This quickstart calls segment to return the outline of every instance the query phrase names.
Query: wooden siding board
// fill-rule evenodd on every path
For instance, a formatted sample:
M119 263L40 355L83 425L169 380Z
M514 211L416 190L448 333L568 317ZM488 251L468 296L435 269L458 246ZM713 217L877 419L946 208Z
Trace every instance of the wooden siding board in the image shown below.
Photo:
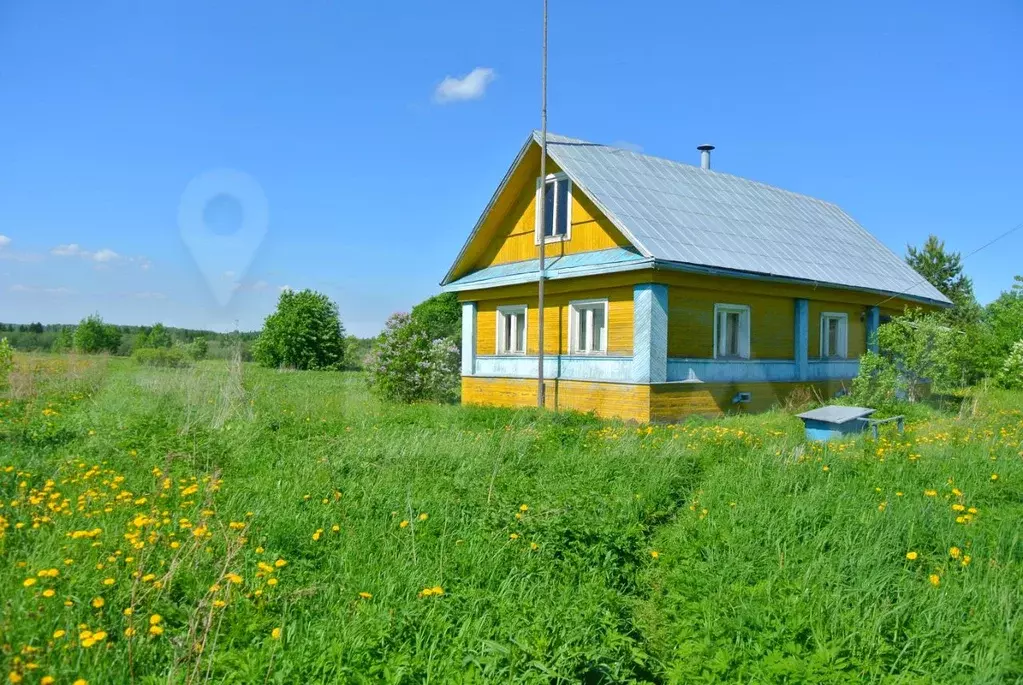
M547 408L555 409L567 409L585 412L592 411L602 417L615 417L643 422L649 421L650 395L650 386L644 385L563 380L545 382ZM462 377L462 403L469 404L515 407L535 406L537 385L534 379L486 378Z
M713 329L714 305L721 303L748 305L750 309L750 359L792 359L794 350L794 305L791 299L758 295L750 292L719 291L690 288L670 287L669 293L668 338L668 357L708 358L713 356Z

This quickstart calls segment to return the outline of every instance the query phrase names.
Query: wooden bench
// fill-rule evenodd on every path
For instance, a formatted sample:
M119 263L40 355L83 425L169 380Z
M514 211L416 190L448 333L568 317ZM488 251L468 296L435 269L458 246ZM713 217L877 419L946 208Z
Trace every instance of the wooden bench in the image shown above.
M904 415L898 415L882 419L868 418L860 418L859 420L863 422L871 428L872 433L874 440L878 440L879 436L880 426L892 422L896 423L898 433L901 434L904 432Z

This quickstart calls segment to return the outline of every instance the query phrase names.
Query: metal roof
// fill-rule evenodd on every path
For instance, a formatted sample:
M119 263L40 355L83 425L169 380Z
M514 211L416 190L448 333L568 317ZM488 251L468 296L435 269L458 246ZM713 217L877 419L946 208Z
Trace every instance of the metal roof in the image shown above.
M562 256L548 257L545 261L545 279L556 279L628 270L652 266L652 260L644 257L634 250L625 248L612 248L603 250L577 253ZM531 282L537 280L539 260L535 259L494 265L471 273L446 285L444 290L455 291Z
M876 411L875 409L869 408L851 406L829 405L805 412L798 415L798 418L836 424L842 424L868 416Z
M642 255L660 262L785 280L789 279L909 297L939 304L951 304L947 298L836 205L739 177L614 147L548 134L548 155L597 206ZM532 133L532 139L539 143L539 132Z

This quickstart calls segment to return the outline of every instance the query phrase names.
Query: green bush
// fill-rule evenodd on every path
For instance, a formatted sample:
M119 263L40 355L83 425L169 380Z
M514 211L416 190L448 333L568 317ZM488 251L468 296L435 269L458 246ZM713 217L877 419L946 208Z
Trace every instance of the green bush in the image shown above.
M884 411L890 409L896 405L898 400L898 374L894 366L890 361L875 353L869 351L860 358L859 373L852 383L852 399L856 404L873 408Z
M301 370L314 369L341 369L344 363L345 347L344 329L340 320L337 306L326 295L306 289L300 292L286 290L281 293L276 311L265 320L264 327L253 347L253 356L260 365L272 368L288 367Z
M398 313L388 319L385 330L376 342L367 367L371 387L380 395L389 400L406 403L427 400L447 402L457 400L460 388L459 349L450 338L432 339L424 327L415 321L408 314Z
M180 347L143 348L137 349L132 354L133 359L138 363L145 366L177 368L189 366L190 361L184 349Z
M208 355L208 344L206 338L202 336L199 336L186 346L186 350L189 357L196 361L204 360Z
M0 388L6 387L8 383L8 376L13 368L13 350L6 337L0 339Z
M410 314L411 320L421 327L432 340L447 338L452 340L456 345L460 345L461 339L461 307L455 293L443 293L427 299L413 307Z

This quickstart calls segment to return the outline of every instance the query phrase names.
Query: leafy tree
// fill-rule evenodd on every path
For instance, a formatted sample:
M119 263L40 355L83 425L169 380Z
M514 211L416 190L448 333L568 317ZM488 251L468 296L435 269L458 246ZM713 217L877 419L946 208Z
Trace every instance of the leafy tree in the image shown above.
M104 324L102 319L97 313L82 319L75 331L74 338L74 349L79 352L86 353L99 353L103 352L116 353L120 344L121 332L116 326Z
M260 365L274 368L286 367L304 370L309 369L339 369L343 366L345 351L344 329L340 320L337 307L326 295L306 289L300 292L286 290L281 293L276 311L265 319L264 328L253 346L253 356Z
M907 246L906 262L918 273L952 301L960 317L967 316L975 319L979 314L979 309L974 296L972 282L963 272L962 261L960 253L947 251L943 242L934 235L930 235L922 248Z
M411 319L432 339L449 338L457 346L461 344L461 307L455 293L443 293L427 299L415 306L411 312Z
M458 349L449 338L433 339L424 326L405 313L396 313L389 318L384 331L376 341L368 365L370 385L379 394L389 400L407 403L425 400L452 401L458 397L460 379Z
M208 354L208 344L206 338L202 336L196 336L186 347L188 356L197 361L204 360Z
M1023 389L1023 338L1014 344L1004 361L1001 368L998 373L997 378L998 383L1003 387L1014 390L1019 390Z
M985 320L990 328L992 348L989 355L999 360L1004 359L1015 342L1023 338L1023 277L1016 275L1014 284L1010 290L1002 292L1000 296L988 305L985 311Z

